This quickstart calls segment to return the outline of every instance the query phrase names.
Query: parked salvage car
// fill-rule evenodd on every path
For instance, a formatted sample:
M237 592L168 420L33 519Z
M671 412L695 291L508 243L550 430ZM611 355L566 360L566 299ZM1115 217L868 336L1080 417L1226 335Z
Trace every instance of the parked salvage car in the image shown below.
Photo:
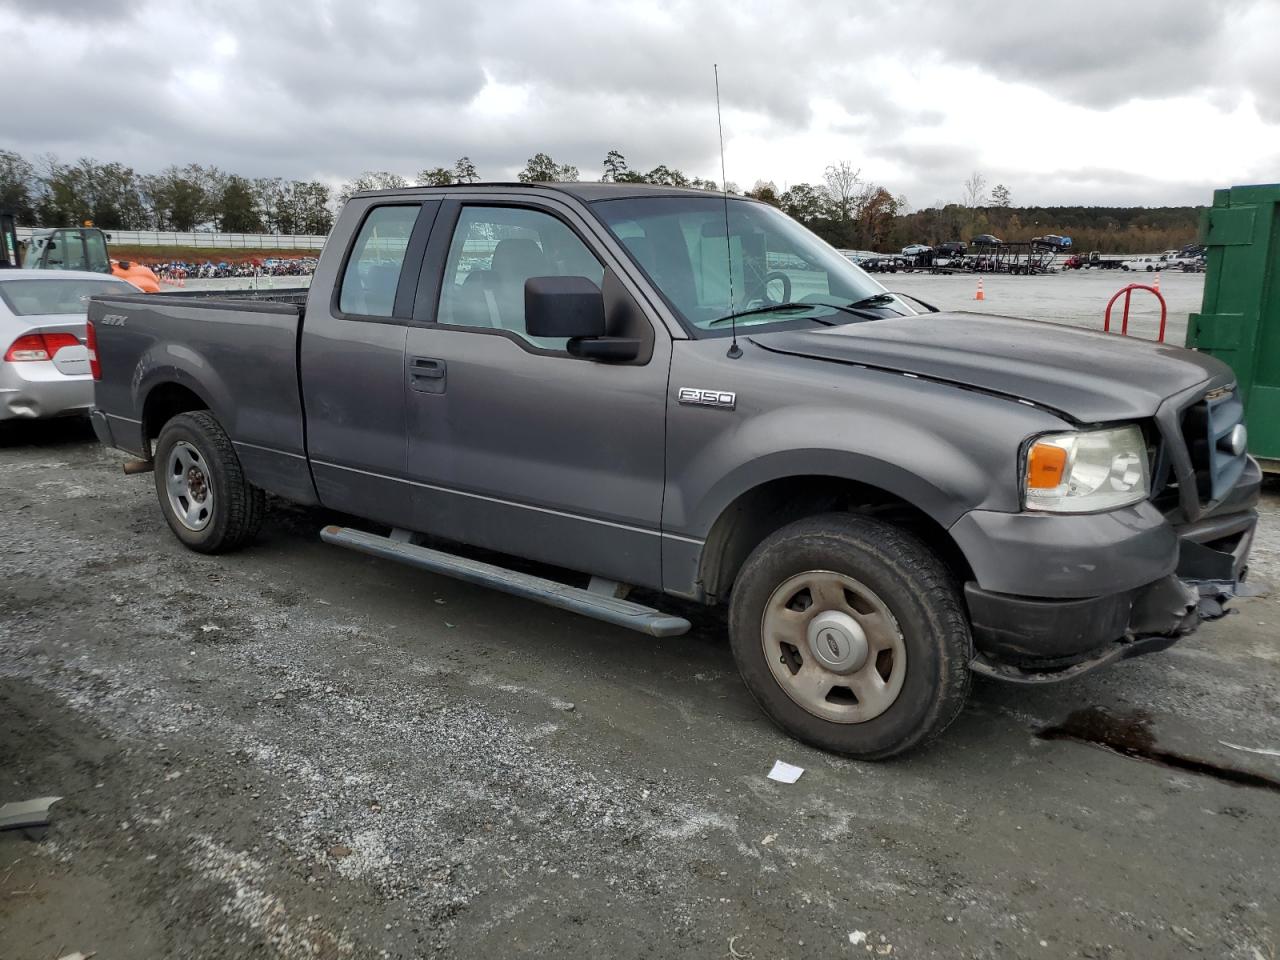
M771 205L664 186L587 184L427 187L358 194L348 202L327 242L305 303L128 296L97 297L89 309L98 437L137 456L131 472L152 469L161 512L177 538L193 550L216 554L248 545L262 523L266 492L393 528L392 534L328 525L324 541L517 594L656 636L682 633L689 620L663 609L662 595L727 607L731 649L748 689L771 719L803 741L866 759L884 758L937 738L963 707L973 672L1030 684L1070 678L1119 659L1164 648L1198 625L1201 580L1222 598L1246 571L1262 474L1246 452L1241 402L1229 367L1196 352L1047 323L933 310L891 292ZM425 545L425 535L581 572L568 584ZM632 586L653 592L647 604L624 598Z
M991 234L979 234L971 239L970 244L976 246L999 246L1003 245L1003 241Z
M0 272L0 346L4 351L0 367L0 421L52 417L75 414L86 415L93 403L93 385L85 343L85 319L89 298L96 294L126 294L138 292L132 284L91 272L10 269Z
M1072 248L1072 242L1071 238L1059 235L1048 234L1043 236L1033 238L1031 244L1060 250L1064 250Z
M1155 256L1147 256L1143 257L1132 257L1122 262L1121 266L1123 270L1145 272L1162 271L1167 266L1166 262Z
M918 243L914 243L904 247L901 251L902 257L914 258L923 254L931 253L934 249L930 245Z

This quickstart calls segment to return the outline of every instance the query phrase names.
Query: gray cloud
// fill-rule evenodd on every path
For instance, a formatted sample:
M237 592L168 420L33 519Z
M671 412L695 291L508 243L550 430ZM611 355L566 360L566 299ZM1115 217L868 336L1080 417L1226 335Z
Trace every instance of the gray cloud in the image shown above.
M814 0L793 11L759 0L714 4L680 0L644 4L587 0L441 5L399 1L279 5L237 0L182 9L154 0L67 0L46 4L0 0L0 25L11 63L57 63L58 69L38 70L38 87L6 104L0 145L32 156L45 151L125 162L143 171L195 160L254 176L322 177L336 182L366 169L416 170L469 154L488 178L510 177L538 149L591 172L609 148L620 148L639 169L662 163L719 178L711 64L719 63L731 147L736 123L800 146L782 168L749 169L751 156L730 157L736 179L815 180L826 163L843 156L858 166L882 162L897 173L888 188L918 200L956 197L962 178L977 166L1042 201L1183 202L1183 191L1206 198L1209 184L1158 179L1148 170L1121 169L1104 175L1072 169L1054 144L1056 174L1001 169L990 161L990 138L1018 136L1019 118L999 113L1007 83L1028 86L1097 112L1140 98L1162 99L1189 90L1213 104L1255 103L1265 123L1280 124L1280 61L1268 47L1274 38L1268 4L1235 0L1012 5L984 0L926 8L891 1L873 5ZM885 80L885 64L918 65L971 78L974 67L991 80L968 90L959 81L908 104ZM963 138L942 134L956 99L981 96L992 104L989 126ZM838 102L844 116L831 120L819 107ZM1258 162L1243 157L1234 169L1251 172ZM1236 36L1242 22L1254 38Z

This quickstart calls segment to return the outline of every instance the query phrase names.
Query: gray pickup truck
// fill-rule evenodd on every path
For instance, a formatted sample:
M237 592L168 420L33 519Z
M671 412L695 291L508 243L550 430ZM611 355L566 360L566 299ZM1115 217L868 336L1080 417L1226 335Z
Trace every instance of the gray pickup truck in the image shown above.
M884 288L800 225L764 203L689 190L614 184L489 185L360 193L344 207L308 290L262 301L161 296L95 297L89 312L98 437L134 455L127 472L153 471L160 507L173 533L192 550L215 553L247 545L263 520L265 493L367 519L370 530L326 526L325 541L470 580L661 637L690 626L661 596L726 606L731 647L747 687L771 719L805 742L865 759L884 758L934 739L960 712L974 672L1030 684L1065 679L1118 659L1163 648L1199 624L1204 595L1226 596L1245 574L1262 474L1247 454L1241 404L1229 368L1192 351L1032 321L938 310ZM496 553L579 573L552 579L492 562Z

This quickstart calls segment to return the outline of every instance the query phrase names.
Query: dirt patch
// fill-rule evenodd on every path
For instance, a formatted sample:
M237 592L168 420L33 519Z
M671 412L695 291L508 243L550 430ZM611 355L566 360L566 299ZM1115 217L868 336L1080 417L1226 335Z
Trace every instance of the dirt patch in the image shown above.
M231 556L202 558L182 549L162 522L149 479L122 477L118 459L83 436L31 434L0 453L0 588L0 800L63 795L41 844L0 836L0 889L33 893L0 899L0 954L51 959L77 949L107 957L725 957L901 957L1266 957L1277 940L1275 850L1280 838L1276 795L1027 734L1090 703L1116 714L1142 706L1161 735L1180 722L1179 752L1219 762L1234 744L1263 748L1280 744L1280 660L1258 653L1274 648L1280 605L1258 599L1165 652L1050 691L978 683L969 710L934 748L891 764L859 764L803 747L772 728L741 688L718 614L703 614L689 636L659 641L323 545L316 534L334 515L272 504L260 545ZM806 768L789 787L764 777L777 758ZM93 496L61 499L38 483L55 479Z

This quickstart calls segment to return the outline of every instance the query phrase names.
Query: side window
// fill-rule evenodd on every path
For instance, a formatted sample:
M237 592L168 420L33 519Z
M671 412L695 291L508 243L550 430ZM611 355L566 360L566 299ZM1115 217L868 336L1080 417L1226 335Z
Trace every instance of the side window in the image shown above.
M47 256L47 266L70 270L87 270L83 241L80 233L69 231L57 231L52 235Z
M397 288L410 236L420 210L420 204L375 207L367 215L350 254L342 280L339 298L339 309L344 313L361 316L391 317Z
M106 245L103 235L96 231L86 231L85 238L87 269L94 272L110 273L111 271Z
M583 276L599 286L603 282L604 267L566 224L549 214L525 208L464 206L454 232L445 266L438 321L443 324L507 330L540 348L564 350L567 340L533 337L526 331L524 311L524 286L527 278L545 276Z

